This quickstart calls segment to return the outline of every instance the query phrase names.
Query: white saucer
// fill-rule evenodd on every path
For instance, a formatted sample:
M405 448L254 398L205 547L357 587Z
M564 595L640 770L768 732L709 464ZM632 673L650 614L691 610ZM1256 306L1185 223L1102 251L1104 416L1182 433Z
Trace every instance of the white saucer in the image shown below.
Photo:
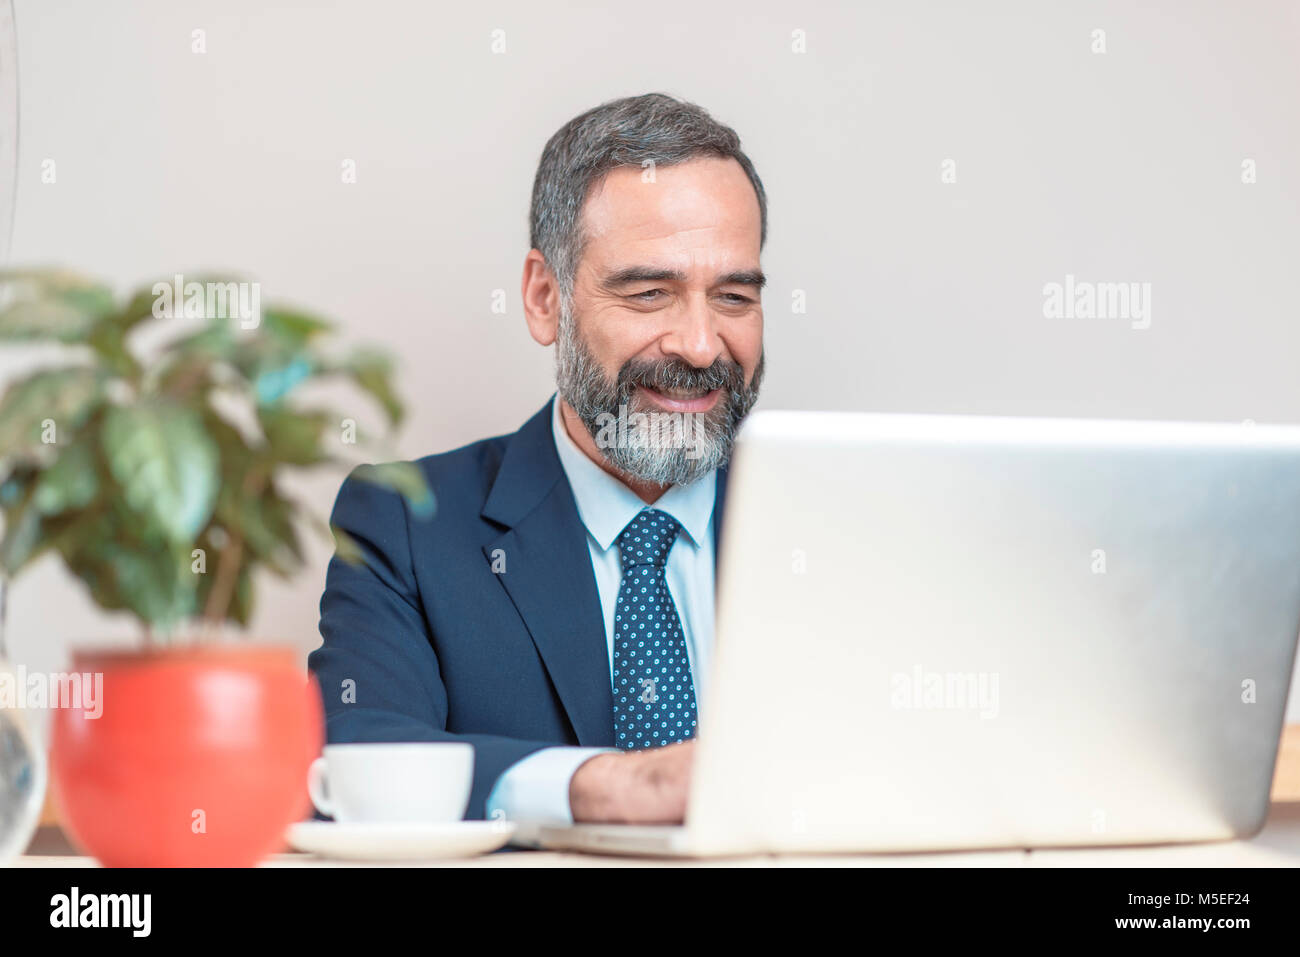
M439 823L415 823L302 821L291 825L286 833L286 841L296 849L324 857L366 861L407 861L425 859L463 858L490 852L504 846L514 833L516 825L506 821L492 820Z

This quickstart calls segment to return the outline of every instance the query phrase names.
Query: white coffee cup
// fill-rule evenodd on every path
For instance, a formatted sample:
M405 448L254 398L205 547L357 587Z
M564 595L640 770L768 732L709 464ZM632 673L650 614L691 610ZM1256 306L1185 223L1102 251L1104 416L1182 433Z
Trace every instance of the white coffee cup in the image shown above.
M472 784L475 751L471 744L459 742L426 743L364 743L327 745L308 771L308 790L313 804L321 812L342 823L363 822L442 823L462 820L467 807Z

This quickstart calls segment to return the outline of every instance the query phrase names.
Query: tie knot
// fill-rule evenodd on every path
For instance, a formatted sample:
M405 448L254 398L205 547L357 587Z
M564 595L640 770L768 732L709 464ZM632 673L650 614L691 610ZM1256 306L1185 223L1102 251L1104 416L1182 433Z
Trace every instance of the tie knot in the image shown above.
M624 569L639 565L664 566L669 552L680 529L678 522L671 516L657 509L642 509L620 534L618 541Z

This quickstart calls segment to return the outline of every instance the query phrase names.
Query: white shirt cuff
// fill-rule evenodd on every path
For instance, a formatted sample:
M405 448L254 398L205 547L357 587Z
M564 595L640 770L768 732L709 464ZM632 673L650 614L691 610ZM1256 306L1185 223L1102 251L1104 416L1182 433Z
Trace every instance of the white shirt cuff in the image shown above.
M578 767L593 756L617 749L559 746L542 749L529 755L508 768L498 779L487 801L487 818L555 824L572 824L573 820L569 799L570 782Z

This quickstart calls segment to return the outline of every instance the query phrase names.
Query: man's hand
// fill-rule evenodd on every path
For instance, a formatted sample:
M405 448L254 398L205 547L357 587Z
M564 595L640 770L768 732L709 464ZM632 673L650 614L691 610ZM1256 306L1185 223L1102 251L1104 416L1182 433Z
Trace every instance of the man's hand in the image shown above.
M695 740L691 739L658 748L597 755L580 766L570 781L570 805L575 822L658 824L680 824L684 820Z

